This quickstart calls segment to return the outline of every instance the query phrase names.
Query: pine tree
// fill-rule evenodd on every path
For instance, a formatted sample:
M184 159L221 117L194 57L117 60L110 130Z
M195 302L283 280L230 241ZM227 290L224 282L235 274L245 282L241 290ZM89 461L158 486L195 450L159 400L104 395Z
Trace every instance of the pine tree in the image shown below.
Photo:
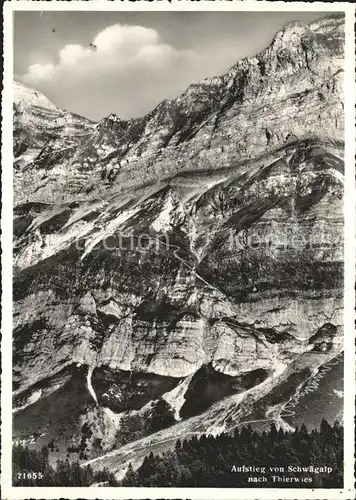
M270 426L270 430L268 435L269 439L272 443L277 441L278 437L278 432L276 426L274 422L272 422Z
M320 433L325 437L329 437L331 433L332 428L331 427L325 418L323 418L321 422L320 429Z
M176 443L174 450L155 456L151 452L136 472L130 464L121 486L242 487L252 487L244 474L231 474L231 464L272 465L294 464L299 465L305 464L318 466L327 464L334 469L331 475L315 474L310 487L341 488L343 483L343 428L339 422L335 422L332 428L324 418L319 429L309 432L304 424L293 433L278 431L272 424L269 433L252 431L252 427L244 427L233 435L223 434L215 437L211 436L186 440L182 443ZM69 486L89 486L95 482L104 483L111 486L117 486L118 482L113 474L106 468L94 473L90 466L80 467L78 462L58 461L55 468L49 465L48 446L39 451L31 450L26 446L14 445L13 456L14 485ZM26 467L44 467L42 480L18 479L16 473ZM290 488L290 482L284 485Z
M135 472L132 466L131 462L130 462L125 476L122 482L122 486L131 487L136 486L140 486L139 481L139 477L137 472Z
M282 427L280 427L278 431L277 439L279 443L280 442L283 441L285 437L285 434Z

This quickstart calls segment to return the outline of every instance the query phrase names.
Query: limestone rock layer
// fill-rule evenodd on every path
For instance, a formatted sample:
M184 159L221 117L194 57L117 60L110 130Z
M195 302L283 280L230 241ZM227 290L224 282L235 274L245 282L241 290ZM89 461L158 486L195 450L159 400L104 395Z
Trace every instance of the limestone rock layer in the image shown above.
M14 356L14 436L34 440L40 444L55 439L61 453L70 452L99 466L107 465L120 475L134 455L136 462L152 449L163 449L186 435L225 431L246 420L273 420L279 425L294 425L284 418L286 407L325 365L339 356L343 348L343 17L334 16L306 25L294 22L275 35L271 45L251 59L240 60L224 75L193 84L177 99L160 103L149 115L125 122L114 114L97 123L58 108L40 93L16 82L14 105Z

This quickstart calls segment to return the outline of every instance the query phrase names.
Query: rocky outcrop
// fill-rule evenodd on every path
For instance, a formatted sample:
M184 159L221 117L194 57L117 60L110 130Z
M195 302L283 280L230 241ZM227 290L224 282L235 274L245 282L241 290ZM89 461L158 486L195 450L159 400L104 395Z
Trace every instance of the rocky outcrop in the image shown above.
M14 232L14 380L15 434L33 435L35 425L42 441L54 434L38 415L56 395L68 402L55 418L71 420L67 434L59 445L89 459L117 447L106 463L118 473L139 449L137 460L153 446L164 448L180 436L227 430L247 419L282 422L283 410L293 396L325 364L342 351L343 263L343 111L342 107L343 19L335 16L306 26L295 22L277 34L269 47L252 59L240 60L227 74L192 85L175 101L164 101L144 118L124 122L114 114L95 124L61 111L34 91L21 89L15 116L16 142Z
M329 137L342 139L343 106L340 99L343 77L343 17L333 17L328 20L312 23L308 26L297 22L288 25L276 35L271 45L255 57L239 61L223 76L204 80L189 87L184 94L172 101L164 101L142 119L123 121L112 115L95 126L72 115L73 127L62 125L54 137L53 148L63 150L56 158L52 153L50 164L38 156L40 149L30 151L23 140L19 141L23 150L16 185L16 198L18 202L33 201L52 202L93 198L109 191L124 190L141 182L152 182L185 170L216 169L233 166L277 147L285 141L319 133L323 129ZM55 116L50 121L50 129L56 128L56 120L68 119L41 95L36 105L32 96L30 102L32 120L34 108L39 115ZM36 135L28 124L27 112L18 114L15 126L15 135ZM66 141L75 132L76 141ZM21 95L25 93L21 86Z

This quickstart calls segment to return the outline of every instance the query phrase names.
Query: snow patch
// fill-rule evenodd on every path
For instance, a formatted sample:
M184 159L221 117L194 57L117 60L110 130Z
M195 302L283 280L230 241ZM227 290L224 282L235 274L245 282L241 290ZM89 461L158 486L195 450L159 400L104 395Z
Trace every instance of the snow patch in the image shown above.
M13 82L14 88L14 103L28 106L31 105L39 106L55 111L60 111L59 108L40 92L30 87L24 85L19 82L15 81Z
M223 178L212 182L206 185L205 188L206 190L210 190L211 189L215 186L222 183L228 179L230 177L226 176L228 177L223 177Z
M90 253L97 243L114 234L118 229L120 225L130 218L141 209L137 207L131 210L125 211L119 215L113 220L110 221L106 226L102 228L100 232L96 234L96 236L90 239L85 242L85 249L81 257L81 261Z
M111 409L107 407L103 407L102 409L104 413L113 424L117 427L119 427L122 419L123 413L115 414Z
M174 206L171 195L169 196L167 200L165 202L163 209L159 215L151 225L152 228L157 232L165 232L169 230L171 226L170 222L171 218L170 216L175 207Z
M337 170L332 168L331 171L331 172L336 179L343 183L345 179L343 174Z
M27 400L25 404L19 407L15 408L13 408L12 412L15 413L24 409L38 401L41 397L42 393L42 390L40 389L31 394L31 395Z
M97 406L99 406L97 397L92 385L91 380L94 367L90 366L89 365L86 379L87 381L87 387Z
M342 399L344 396L344 395L343 391L339 390L333 389L334 394L337 396Z
M185 398L185 394L193 377L194 372L187 377L179 384L175 388L168 392L162 395L162 399L164 399L174 410L174 416L177 421L181 420L180 411L184 404L186 400Z

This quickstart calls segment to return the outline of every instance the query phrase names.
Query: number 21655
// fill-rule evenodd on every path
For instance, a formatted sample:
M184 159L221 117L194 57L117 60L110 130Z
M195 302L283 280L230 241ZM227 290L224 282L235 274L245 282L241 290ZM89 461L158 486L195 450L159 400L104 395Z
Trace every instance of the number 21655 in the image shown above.
M27 480L36 479L42 479L43 477L43 473L41 472L19 472L18 475L18 479L29 479Z

